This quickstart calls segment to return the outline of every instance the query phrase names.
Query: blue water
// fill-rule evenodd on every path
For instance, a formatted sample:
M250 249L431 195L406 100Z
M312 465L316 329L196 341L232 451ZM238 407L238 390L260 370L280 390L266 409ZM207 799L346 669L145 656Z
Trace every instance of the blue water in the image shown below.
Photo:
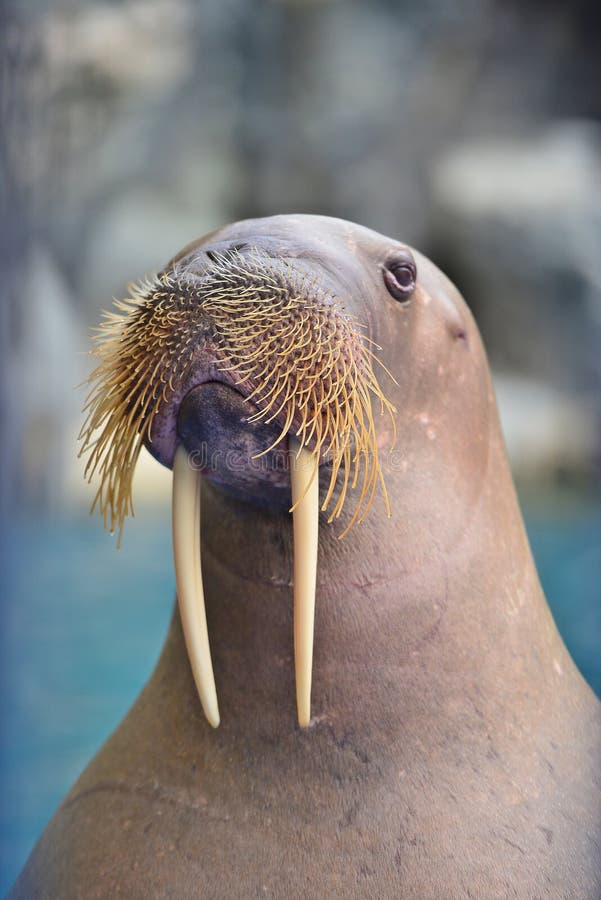
M1 610L0 797L0 894L4 894L18 873L41 831L70 785L128 709L156 662L170 617L174 590L168 517L154 519L144 516L128 524L123 549L117 553L112 540L103 534L97 519L18 522L5 537L1 562L4 595ZM532 546L544 587L558 625L575 660L597 693L601 695L601 510L598 505L569 504L551 499L544 507L526 505L526 517Z

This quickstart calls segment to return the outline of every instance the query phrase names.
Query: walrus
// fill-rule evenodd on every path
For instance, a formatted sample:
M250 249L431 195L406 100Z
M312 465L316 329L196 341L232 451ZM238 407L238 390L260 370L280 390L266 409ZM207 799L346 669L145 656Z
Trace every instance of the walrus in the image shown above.
M153 675L125 719L79 778L39 840L10 897L210 897L597 898L601 891L599 759L601 728L600 704L577 671L558 634L537 577L507 461L486 357L476 325L457 289L425 256L398 241L332 217L293 215L238 222L189 245L153 279L134 288L102 331L83 439L91 473L100 478L97 499L110 529L120 529L131 508L131 476L142 445L174 472L174 553L178 599L166 643Z

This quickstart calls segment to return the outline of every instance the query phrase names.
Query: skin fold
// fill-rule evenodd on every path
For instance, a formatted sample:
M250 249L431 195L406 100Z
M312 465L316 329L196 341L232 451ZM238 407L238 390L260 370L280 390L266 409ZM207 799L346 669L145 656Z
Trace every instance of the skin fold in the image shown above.
M366 517L338 539L353 511L351 502L331 525L320 516L311 725L301 730L296 721L292 629L292 527L287 480L245 476L241 488L225 469L203 479L202 556L207 617L222 724L214 731L202 714L186 654L177 608L157 668L128 715L86 769L52 818L9 897L19 897L236 897L595 898L599 896L601 706L575 668L557 632L539 584L509 470L486 358L474 320L457 290L431 262L414 250L418 283L408 303L393 299L382 278L386 261L405 245L342 220L305 216L284 216L233 224L188 247L166 267L201 266L204 251L246 242L275 258L294 260L343 299L381 349L377 355L396 380L377 370L382 390L395 407L396 443L390 418L374 409L380 460L392 515L388 519L380 492ZM211 401L218 441L230 432L241 447L246 434L220 386ZM321 495L329 483L325 462L320 473ZM196 417L184 422L193 444ZM156 455L169 445L157 438Z

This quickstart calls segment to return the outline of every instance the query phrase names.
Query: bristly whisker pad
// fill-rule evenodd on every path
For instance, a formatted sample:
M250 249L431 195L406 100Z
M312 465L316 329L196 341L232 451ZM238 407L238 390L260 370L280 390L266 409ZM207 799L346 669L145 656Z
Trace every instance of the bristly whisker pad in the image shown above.
M258 409L250 418L268 423L276 420L282 431L267 452L290 434L318 460L327 457L331 465L329 485L321 509L329 511L328 522L340 516L349 491L358 488L357 504L340 538L367 514L380 483L388 516L390 511L379 459L372 405L374 396L381 412L390 414L394 430L394 409L381 390L373 369L375 344L362 332L366 327L344 308L344 303L322 288L318 277L308 275L289 262L262 256L257 249L220 253L213 251L209 267L198 275L182 265L138 285L130 285L130 296L115 303L117 312L107 312L95 340L99 363L90 377L91 390L86 403L87 417L80 434L82 454L87 455L86 478L101 478L93 506L99 505L107 528L121 532L126 514L133 513L132 478L142 445L150 439L153 424L187 380L203 343L209 343L213 366Z

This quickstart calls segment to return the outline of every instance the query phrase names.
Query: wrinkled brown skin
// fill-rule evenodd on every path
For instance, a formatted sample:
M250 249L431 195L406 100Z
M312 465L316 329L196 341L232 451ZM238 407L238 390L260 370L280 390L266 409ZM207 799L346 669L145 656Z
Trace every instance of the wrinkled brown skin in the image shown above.
M222 722L216 732L205 722L191 676L177 612L156 670L127 717L85 770L40 839L10 897L397 898L596 898L601 894L599 752L601 747L600 704L576 670L556 630L537 578L507 463L486 358L473 320L457 290L429 261L417 254L419 281L412 303L403 308L383 288L380 264L395 242L340 220L294 216L236 224L204 241L286 235L339 279L341 293L351 293L399 386L381 376L382 387L398 408L398 449L382 458L393 512L389 521L379 500L363 523L338 542L339 526L322 525L320 534L311 727L304 731L296 725L292 646L291 517L266 513L227 498L206 484L202 539L208 618Z

